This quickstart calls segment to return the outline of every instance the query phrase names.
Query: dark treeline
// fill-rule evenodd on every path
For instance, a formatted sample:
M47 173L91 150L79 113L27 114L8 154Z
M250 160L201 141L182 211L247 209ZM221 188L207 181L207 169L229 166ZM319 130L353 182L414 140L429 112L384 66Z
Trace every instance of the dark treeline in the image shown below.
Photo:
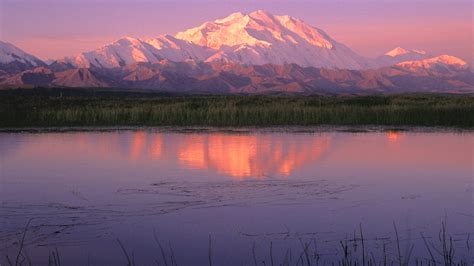
M18 90L0 91L0 127L6 128L29 127L94 126L264 126L347 125L431 126L463 127L470 128L474 126L474 95L413 94L405 95L348 95L344 96L264 95L182 95L140 91L85 89L35 89L33 90Z

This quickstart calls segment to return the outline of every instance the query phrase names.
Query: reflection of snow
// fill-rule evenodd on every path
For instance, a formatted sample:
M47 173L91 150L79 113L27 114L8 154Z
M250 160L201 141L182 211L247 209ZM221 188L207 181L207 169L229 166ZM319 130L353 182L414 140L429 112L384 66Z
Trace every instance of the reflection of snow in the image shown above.
M387 132L387 137L390 143L391 142L396 143L400 141L402 137L402 133L394 131L391 131Z
M330 137L322 137L316 136L305 142L290 139L280 138L274 138L269 135L240 135L218 134L211 134L203 136L184 139L179 149L178 156L179 161L186 166L198 169L212 169L221 174L230 176L239 179L251 177L261 179L268 175L280 175L289 176L296 170L308 163L313 162L321 157L321 155L329 150L331 141Z

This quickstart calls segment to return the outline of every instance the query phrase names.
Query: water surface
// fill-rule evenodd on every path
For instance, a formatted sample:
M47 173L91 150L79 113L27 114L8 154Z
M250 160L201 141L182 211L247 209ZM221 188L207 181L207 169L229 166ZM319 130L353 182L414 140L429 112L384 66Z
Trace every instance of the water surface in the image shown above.
M379 252L383 244L394 247L394 222L397 226L405 248L415 244L413 256L427 256L419 234L430 236L430 241L436 242L441 223L446 220L456 248L456 256L472 260L472 249L467 249L473 229L473 134L450 132L316 132L310 133L257 131L241 132L165 132L149 130L132 131L49 133L0 133L0 154L1 194L0 263L6 264L5 254L15 257L21 235L29 219L33 218L27 230L25 248L32 262L43 264L47 262L49 252L58 247L62 261L68 265L114 265L127 263L117 239L133 254L138 265L151 265L161 255L153 232L168 252L171 246L179 265L208 265L208 237L212 239L212 256L216 265L253 265L252 245L259 261L269 259L269 246L271 241L276 262L281 261L289 249L297 250L305 241L317 241L322 258L330 261L332 257L341 256L340 240L354 236L362 227L370 247Z

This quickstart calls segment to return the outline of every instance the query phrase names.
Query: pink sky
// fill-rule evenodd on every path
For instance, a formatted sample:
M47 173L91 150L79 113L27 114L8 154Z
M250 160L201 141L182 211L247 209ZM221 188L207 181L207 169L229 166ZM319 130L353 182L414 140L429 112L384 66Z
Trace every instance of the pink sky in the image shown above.
M473 56L474 46L472 39L474 32L473 8L471 0L292 0L261 0L257 1L245 0L178 0L172 1L154 0L0 0L0 39L10 42L43 59L58 58L94 49L125 36L151 38L161 34L174 34L179 31L199 25L204 22L224 17L235 11L249 12L259 9L264 9L277 15L286 14L300 18L315 26L324 30L337 40L347 45L364 56L373 57L380 55L397 46L413 49L421 49L437 54L449 54L457 56L474 64Z

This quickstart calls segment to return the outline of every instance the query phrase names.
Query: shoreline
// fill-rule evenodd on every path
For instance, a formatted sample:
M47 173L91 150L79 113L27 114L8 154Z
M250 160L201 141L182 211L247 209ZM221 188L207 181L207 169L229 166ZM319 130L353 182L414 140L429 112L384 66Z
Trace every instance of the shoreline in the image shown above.
M22 127L0 128L0 133L30 133L35 134L48 133L105 132L111 132L144 131L160 133L160 132L183 133L222 133L237 134L260 133L297 133L306 134L333 132L348 133L373 133L396 132L421 133L474 133L474 128L453 127L439 126L396 126L374 125L358 125L354 126L350 125L319 125L317 126L269 126L237 127L196 126L89 126L55 127Z

